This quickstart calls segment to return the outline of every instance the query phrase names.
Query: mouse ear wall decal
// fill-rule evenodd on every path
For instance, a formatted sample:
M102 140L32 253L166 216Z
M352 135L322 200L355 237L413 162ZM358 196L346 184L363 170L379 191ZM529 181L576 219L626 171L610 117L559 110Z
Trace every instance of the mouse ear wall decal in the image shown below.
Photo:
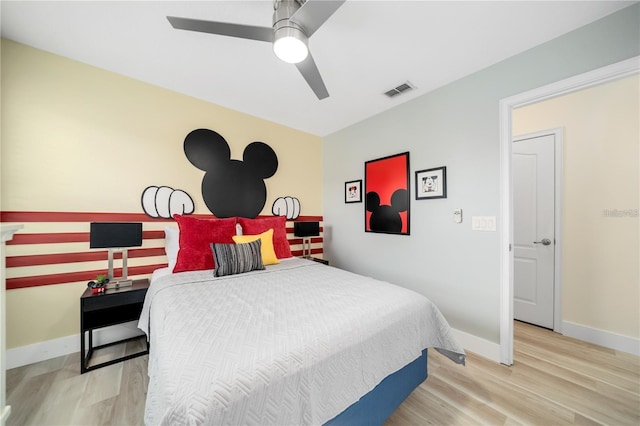
M253 142L246 147L243 153L243 160L246 165L255 175L264 179L272 177L276 172L278 168L278 159L273 149L268 145L262 142Z

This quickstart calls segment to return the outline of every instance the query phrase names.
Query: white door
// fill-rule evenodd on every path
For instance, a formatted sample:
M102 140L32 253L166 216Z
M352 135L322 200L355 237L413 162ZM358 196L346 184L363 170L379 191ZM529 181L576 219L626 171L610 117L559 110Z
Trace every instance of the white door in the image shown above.
M554 325L554 279L555 237L554 233L555 203L555 136L551 134L537 137L514 139L512 165L513 169L514 249L514 318L520 320L553 329Z

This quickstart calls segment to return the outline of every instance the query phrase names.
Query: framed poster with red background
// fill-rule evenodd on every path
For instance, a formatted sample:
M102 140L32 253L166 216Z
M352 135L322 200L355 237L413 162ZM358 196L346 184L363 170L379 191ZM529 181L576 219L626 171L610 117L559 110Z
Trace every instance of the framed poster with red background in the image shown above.
M409 152L390 156L365 162L365 232L372 232L405 235L410 235L410 203Z

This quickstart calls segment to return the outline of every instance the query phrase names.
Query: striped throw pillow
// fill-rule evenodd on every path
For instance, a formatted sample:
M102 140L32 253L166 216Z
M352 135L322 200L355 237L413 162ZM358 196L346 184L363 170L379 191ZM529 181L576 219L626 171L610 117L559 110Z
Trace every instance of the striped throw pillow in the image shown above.
M215 267L213 275L217 277L242 273L254 270L260 270L265 269L262 261L261 250L261 240L260 239L247 243L236 244L216 243L211 243L211 247L213 254Z

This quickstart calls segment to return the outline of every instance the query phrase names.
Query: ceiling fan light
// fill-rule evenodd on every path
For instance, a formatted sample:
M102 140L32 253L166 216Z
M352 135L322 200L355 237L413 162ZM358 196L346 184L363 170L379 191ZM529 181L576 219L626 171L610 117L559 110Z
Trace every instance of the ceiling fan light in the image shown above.
M295 64L303 61L308 55L308 51L307 38L303 32L297 28L288 26L278 29L275 33L273 48L274 52L278 58L285 62Z

